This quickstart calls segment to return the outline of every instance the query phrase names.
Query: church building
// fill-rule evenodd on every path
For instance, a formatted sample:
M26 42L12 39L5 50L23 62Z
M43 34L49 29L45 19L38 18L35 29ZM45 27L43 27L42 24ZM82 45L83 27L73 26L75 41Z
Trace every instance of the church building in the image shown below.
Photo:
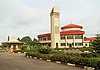
M51 29L51 33L42 34L38 35L38 39L41 44L51 46L49 47L56 48L68 48L72 47L76 48L85 47L83 46L88 47L89 47L89 41L84 41L84 37L85 31L82 30L83 26L77 25L78 24L73 24L73 23L65 25L66 26L61 27L61 32L60 29L60 12L58 7L53 7L50 13L50 19Z

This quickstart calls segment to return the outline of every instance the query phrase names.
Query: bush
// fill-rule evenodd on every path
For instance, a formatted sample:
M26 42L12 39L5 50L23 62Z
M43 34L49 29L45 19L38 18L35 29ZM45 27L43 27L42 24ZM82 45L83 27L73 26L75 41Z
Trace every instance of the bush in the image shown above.
M93 53L83 53L82 52L81 57L87 57L85 58L89 57L87 58L95 57L95 54Z
M30 50L30 46L26 45L23 45L21 48L21 50Z
M95 68L95 70L100 70L100 60L99 62L98 60L97 65Z
M39 47L38 51L41 53L45 54L49 54L50 53L52 49L49 47L45 45L40 47Z
M53 54L50 56L50 60L54 62L57 61L61 61L62 63L64 59L64 55L62 54Z
M93 47L85 47L77 48L71 47L69 48L56 48L53 50L63 50L61 51L66 50L70 50L75 49L73 50L79 49L79 50L84 52L85 51L93 51Z
M65 52L63 51L59 51L53 50L49 53L52 54L63 54Z
M24 53L24 50L15 50L12 52L17 53L19 52Z
M100 54L100 50L96 50L96 53L99 54Z
M31 51L34 52L38 52L39 47L36 45L35 46L30 48Z
M24 55L27 56L32 56L33 58L33 53L32 52L28 52Z
M69 55L75 57L80 57L80 54L78 53L66 53L64 54Z
M53 54L49 53L51 54L45 54L37 52L29 52L25 54L27 55L25 56L28 56L37 57L38 59L41 58L44 60L50 59L52 62L59 61L64 64L70 63L78 65L81 65L82 67L86 66L93 67L97 70L99 70L100 68L100 59L98 58L99 59L95 58L90 58L92 57L96 54L89 53L77 54L69 53L65 54L67 53L51 53ZM79 55L80 55L80 56L79 57ZM86 55L86 56L85 57L85 55Z
M46 54L42 54L42 59L45 60L50 59L50 55Z

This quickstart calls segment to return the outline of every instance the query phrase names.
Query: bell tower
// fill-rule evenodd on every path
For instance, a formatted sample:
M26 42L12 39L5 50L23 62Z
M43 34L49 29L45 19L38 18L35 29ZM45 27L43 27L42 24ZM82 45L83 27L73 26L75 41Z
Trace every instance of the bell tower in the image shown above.
M60 46L60 15L59 8L57 7L53 7L50 14L50 18L51 28L51 47L54 48L59 48Z

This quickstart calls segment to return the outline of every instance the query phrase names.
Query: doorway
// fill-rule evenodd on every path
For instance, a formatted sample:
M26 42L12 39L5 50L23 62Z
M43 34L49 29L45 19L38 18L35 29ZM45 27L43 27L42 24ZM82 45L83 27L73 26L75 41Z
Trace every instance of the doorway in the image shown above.
M69 47L72 47L72 44L69 44Z
M56 48L58 48L58 43L56 43Z

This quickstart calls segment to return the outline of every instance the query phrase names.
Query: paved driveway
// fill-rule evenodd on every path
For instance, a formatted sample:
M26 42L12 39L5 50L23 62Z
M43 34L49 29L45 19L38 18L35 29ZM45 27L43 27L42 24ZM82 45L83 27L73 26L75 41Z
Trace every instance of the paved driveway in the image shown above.
M52 62L48 62L39 60L36 60L29 58L24 57L24 54L9 53L0 52L0 70L84 70L84 69L76 67L64 65L62 64L57 64Z

